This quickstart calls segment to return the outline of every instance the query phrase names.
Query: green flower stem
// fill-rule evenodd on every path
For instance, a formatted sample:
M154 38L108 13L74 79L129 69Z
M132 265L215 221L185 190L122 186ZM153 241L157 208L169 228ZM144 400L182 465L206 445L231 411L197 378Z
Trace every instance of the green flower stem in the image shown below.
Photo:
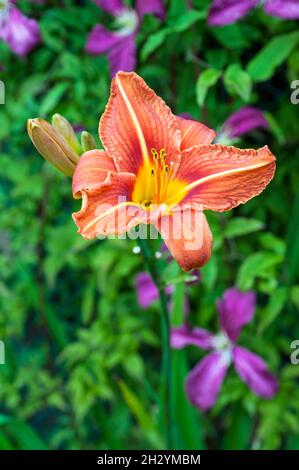
M149 272L153 281L158 289L161 307L161 327L162 349L161 385L163 397L163 408L164 424L166 439L167 450L172 450L172 437L171 394L171 359L170 336L170 326L169 313L167 303L167 299L159 271L157 265L155 254L148 239L142 239L138 239L138 244L141 250Z

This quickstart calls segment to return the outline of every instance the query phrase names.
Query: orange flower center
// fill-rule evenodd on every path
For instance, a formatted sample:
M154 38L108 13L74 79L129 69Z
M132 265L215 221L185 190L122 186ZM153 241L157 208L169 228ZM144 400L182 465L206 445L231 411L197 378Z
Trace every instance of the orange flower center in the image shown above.
M173 206L179 203L185 195L184 191L185 183L177 179L173 178L173 162L167 163L167 154L164 148L158 152L155 148L151 149L152 158L141 167L137 175L137 179L133 193L133 202L140 204L146 209L150 210L152 205L159 205L164 204Z

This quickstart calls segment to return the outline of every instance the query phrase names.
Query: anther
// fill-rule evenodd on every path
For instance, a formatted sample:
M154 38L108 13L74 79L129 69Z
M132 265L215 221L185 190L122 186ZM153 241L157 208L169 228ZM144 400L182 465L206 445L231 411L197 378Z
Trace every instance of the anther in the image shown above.
M152 155L154 159L158 159L159 157L159 155L156 149L152 148L151 151Z

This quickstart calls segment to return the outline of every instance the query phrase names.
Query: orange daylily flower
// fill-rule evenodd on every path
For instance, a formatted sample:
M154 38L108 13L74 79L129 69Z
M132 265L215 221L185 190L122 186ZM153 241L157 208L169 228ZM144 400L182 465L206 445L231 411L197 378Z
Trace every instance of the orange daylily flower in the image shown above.
M203 210L224 211L231 209L261 193L274 176L276 159L267 146L258 150L237 148L212 143L217 133L200 123L175 116L161 98L156 95L137 74L119 72L112 81L110 99L100 121L99 134L105 150L90 150L80 158L73 177L73 193L75 198L82 198L82 208L73 217L81 235L88 240L97 236L125 233L141 223L152 223L160 231L168 248L183 270L187 271L200 266L207 262L211 255L212 245L212 235ZM180 237L175 233L174 226L181 228ZM186 220L182 217L188 210L190 215ZM200 238L198 234L198 220L200 224Z

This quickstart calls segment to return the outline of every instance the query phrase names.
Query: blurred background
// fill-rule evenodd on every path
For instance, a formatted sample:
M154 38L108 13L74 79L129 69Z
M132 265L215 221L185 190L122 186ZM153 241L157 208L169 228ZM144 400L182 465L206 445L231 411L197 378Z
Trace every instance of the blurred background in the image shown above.
M207 213L214 236L213 258L201 271L199 280L190 286L180 281L180 274L174 260L167 263L167 282L174 285L170 299L174 309L182 310L185 297L190 305L190 323L217 332L216 300L231 286L256 291L257 305L254 319L243 331L239 342L263 357L279 381L279 391L272 400L262 400L249 390L231 368L216 403L210 411L202 413L188 402L184 389L185 375L204 355L195 347L173 352L174 373L175 445L177 449L299 449L299 365L290 364L291 342L299 338L299 107L295 81L299 79L299 42L298 21L269 14L260 4L237 21L213 19L208 0L149 2L122 2L133 10L123 16L112 6L121 2L58 0L2 2L0 9L0 80L5 84L5 103L0 105L0 337L5 346L5 364L0 364L0 449L158 449L164 446L160 423L158 388L161 357L158 301L138 302L136 275L146 270L132 240L85 241L77 233L71 214L79 209L81 203L72 199L71 179L63 176L38 155L26 132L26 119L39 116L49 120L54 113L61 113L80 131L87 129L97 138L98 121L108 99L111 76L117 69L135 69L178 115L184 113L218 131L218 142L256 148L268 144L277 159L276 177L261 196L229 213ZM155 249L162 249L158 240Z

